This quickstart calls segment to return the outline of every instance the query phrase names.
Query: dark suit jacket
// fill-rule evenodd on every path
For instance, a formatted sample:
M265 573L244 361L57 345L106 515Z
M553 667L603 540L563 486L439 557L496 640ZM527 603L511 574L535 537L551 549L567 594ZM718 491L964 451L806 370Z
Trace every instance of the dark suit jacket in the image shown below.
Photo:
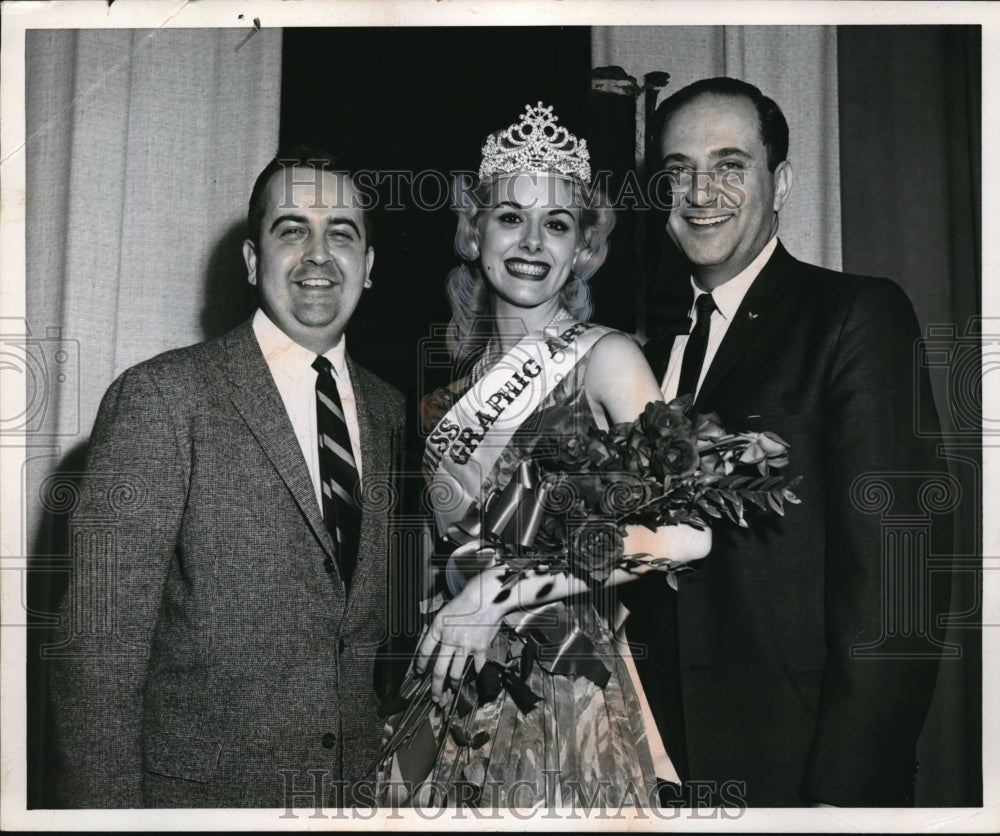
M73 807L230 806L284 807L284 782L308 791L314 779L304 770L317 769L325 783L357 780L374 754L381 735L373 677L375 653L385 640L391 471L402 450L403 396L353 362L348 365L358 405L364 488L359 557L349 595L335 568L328 575L323 560L336 557L304 460L282 402L249 323L216 340L163 354L124 372L106 393L91 439L88 470L73 523L103 515L112 521L112 542L75 542L73 575L62 613L68 643L53 654L51 690L57 737L60 802ZM298 804L312 805L309 794L295 798Z
M702 412L718 412L727 430L773 430L792 445L789 473L802 475L800 506L789 506L784 517L756 518L749 531L716 525L713 551L696 572L681 576L677 596L660 584L644 584L628 625L629 638L649 651L638 666L668 749L682 752L686 743L690 779L745 781L747 802L756 806L804 805L816 800L837 805L900 805L909 800L915 763L915 746L935 684L938 646L915 629L932 620L926 608L942 608L948 592L946 579L916 571L907 576L919 583L920 613L914 613L886 556L896 547L879 507L883 490L892 496L886 514L929 516L919 501L918 484L944 470L930 443L915 437L916 407L924 428L937 422L932 402L915 401L914 343L920 332L906 295L892 281L842 274L798 262L780 246L750 288L706 376L695 406ZM645 349L655 373L663 378L673 336L651 341ZM873 651L859 648L899 629L900 612L890 607L904 608L911 636L896 636ZM679 677L683 719L670 707L670 690ZM936 520L935 533L950 548L947 520ZM675 639L677 656L672 664L660 649Z

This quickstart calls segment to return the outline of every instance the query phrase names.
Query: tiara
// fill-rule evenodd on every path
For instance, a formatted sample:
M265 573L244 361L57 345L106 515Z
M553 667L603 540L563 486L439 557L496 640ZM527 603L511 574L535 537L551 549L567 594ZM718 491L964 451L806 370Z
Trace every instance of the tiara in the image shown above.
M580 177L584 182L589 182L591 174L586 141L578 138L559 125L552 106L546 107L539 101L536 108L528 104L519 121L502 131L489 135L482 149L482 160L478 175L482 179L508 173L526 171L553 172Z

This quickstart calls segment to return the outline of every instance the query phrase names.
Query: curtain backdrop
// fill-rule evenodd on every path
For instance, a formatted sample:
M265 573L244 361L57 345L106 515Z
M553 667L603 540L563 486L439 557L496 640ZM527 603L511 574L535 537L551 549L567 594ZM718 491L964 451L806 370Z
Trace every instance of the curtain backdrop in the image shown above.
M65 519L42 515L38 487L52 471L77 472L102 393L123 369L162 351L214 336L246 316L253 304L240 254L247 200L255 176L276 150L280 108L281 31L236 29L78 30L28 30L26 43L27 247L26 307L30 332L37 337L55 333L75 347L80 365L58 385L49 389L41 434L57 439L50 448L37 448L30 457L25 488L31 553L40 569L48 557L65 554ZM29 662L29 750L35 759L44 753L44 673ZM28 589L29 607L40 613L52 612L60 574L38 571ZM45 803L37 773L29 784L29 804ZM37 659L38 635L29 637L29 660Z
M839 26L841 107L840 112L844 268L852 272L890 276L906 290L924 327L936 327L935 354L949 361L933 364L926 354L939 415L946 433L943 448L952 472L960 481L963 497L956 511L954 556L965 568L954 575L952 611L969 613L952 624L946 640L962 645L962 657L943 661L937 689L919 746L918 802L975 806L982 804L981 739L981 588L982 520L980 428L982 424L979 329L974 320L981 313L981 33L978 26L910 26L898 27Z

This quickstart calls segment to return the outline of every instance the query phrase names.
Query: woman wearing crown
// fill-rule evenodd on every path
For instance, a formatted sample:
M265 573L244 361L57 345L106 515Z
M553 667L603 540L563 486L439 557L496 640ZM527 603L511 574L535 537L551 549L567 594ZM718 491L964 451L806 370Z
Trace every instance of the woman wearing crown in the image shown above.
M558 125L552 107L528 107L518 123L486 140L477 184L459 195L455 248L463 263L448 276L451 353L470 372L423 402L428 437L424 465L439 535L451 553L435 603L443 602L422 637L408 684L409 707L390 721L384 755L393 755L390 785L402 785L415 804L472 803L493 808L566 806L587 801L611 805L655 803L656 779L675 775L652 722L644 723L644 701L628 653L613 643L614 586L642 575L645 566L614 570L602 588L566 572L522 570L514 576L497 559L500 539L524 546L535 534L523 495L537 487L529 462L554 455L562 431L631 421L662 394L637 345L625 334L591 323L587 281L605 260L614 212L591 186L587 146ZM711 533L676 524L652 530L633 525L624 529L623 554L668 557L676 563L707 555Z

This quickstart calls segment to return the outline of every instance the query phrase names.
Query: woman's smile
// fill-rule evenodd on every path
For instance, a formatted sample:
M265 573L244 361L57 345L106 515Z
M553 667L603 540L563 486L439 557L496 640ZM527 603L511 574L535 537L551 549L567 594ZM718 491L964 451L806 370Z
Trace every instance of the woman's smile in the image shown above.
M518 258L510 258L503 261L507 271L513 277L536 281L540 281L544 279L550 270L550 265L543 262L535 261L528 261Z

